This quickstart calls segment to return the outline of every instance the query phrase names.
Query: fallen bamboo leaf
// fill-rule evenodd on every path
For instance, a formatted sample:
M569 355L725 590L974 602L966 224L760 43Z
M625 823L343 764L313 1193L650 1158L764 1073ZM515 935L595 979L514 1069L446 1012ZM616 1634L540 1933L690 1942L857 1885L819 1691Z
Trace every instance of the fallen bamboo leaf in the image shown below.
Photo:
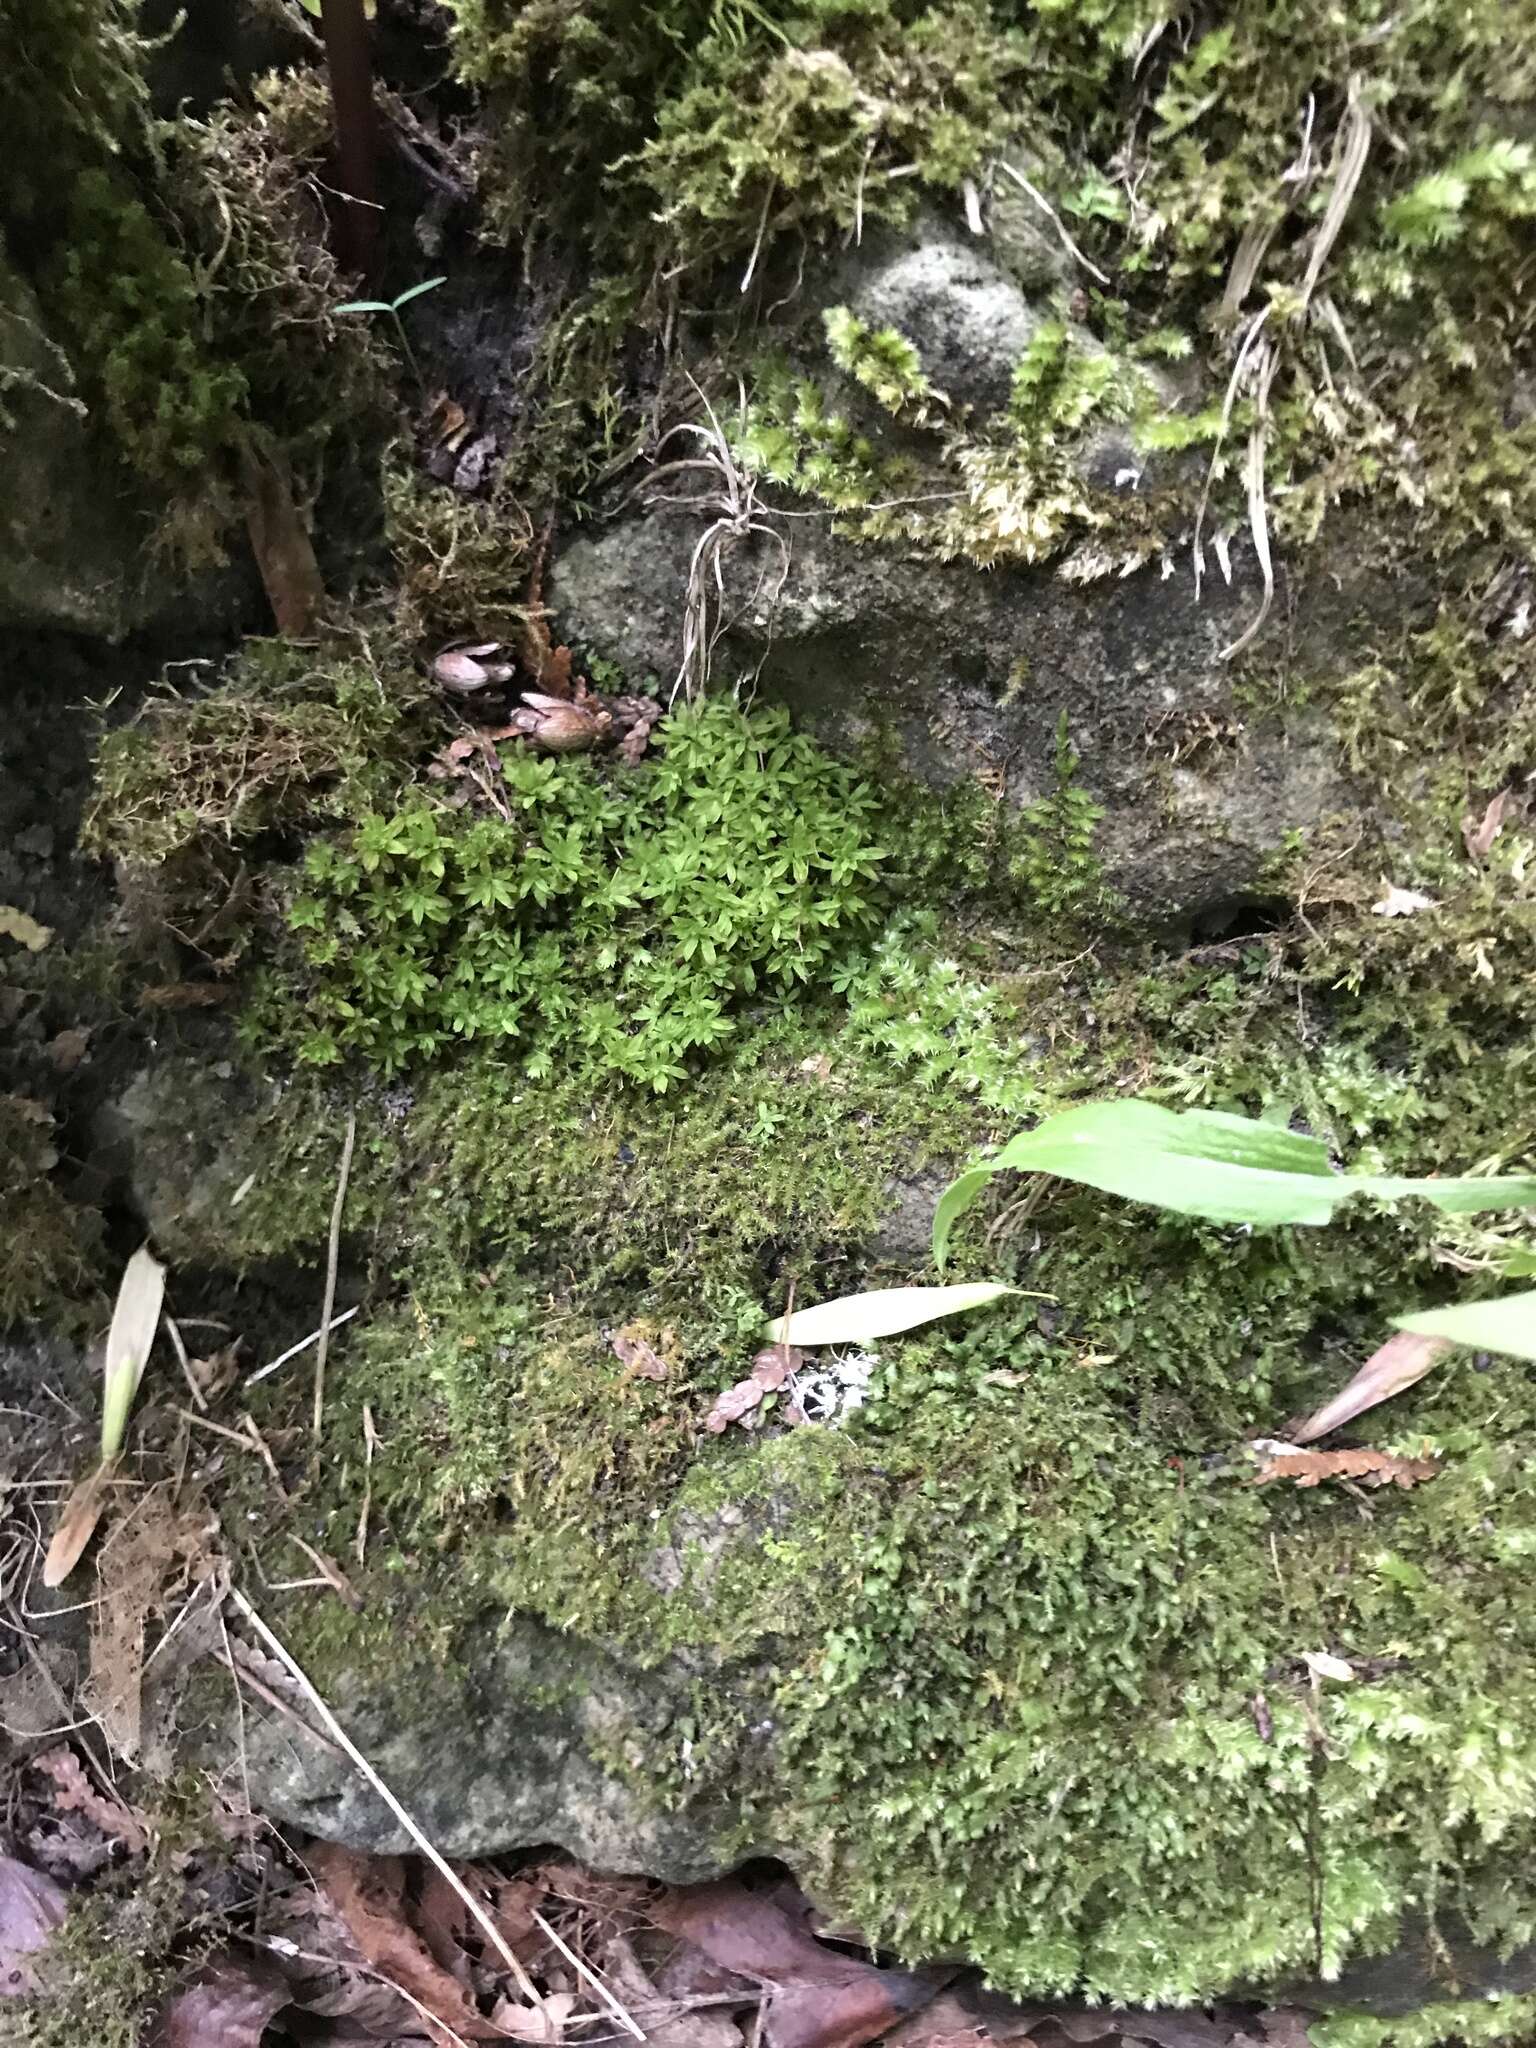
M165 1289L165 1268L144 1245L129 1260L120 1283L104 1359L101 1454L104 1465L115 1459L122 1447L128 1419L159 1324Z
M1375 1488L1389 1483L1405 1490L1436 1476L1441 1468L1438 1458L1405 1458L1367 1448L1317 1452L1277 1446L1271 1451L1258 1445L1261 1463L1254 1482L1261 1485L1279 1479L1290 1479L1300 1488L1314 1488L1327 1479L1350 1479Z
M1399 1333L1383 1342L1341 1391L1291 1434L1295 1444L1303 1446L1419 1382L1452 1346L1450 1340L1431 1334L1405 1331L1400 1324Z
M1396 1319L1396 1327L1414 1340L1496 1352L1536 1362L1536 1291L1527 1291L1477 1303L1468 1303Z
M1504 816L1513 792L1507 788L1497 793L1488 803L1480 819L1475 822L1470 815L1462 820L1461 831L1469 858L1480 863L1486 859L1502 827Z
M1025 1291L1002 1283L985 1282L945 1286L881 1289L837 1299L772 1319L764 1327L763 1335L771 1343L814 1347L836 1344L864 1344L986 1305L1008 1295L1020 1295Z

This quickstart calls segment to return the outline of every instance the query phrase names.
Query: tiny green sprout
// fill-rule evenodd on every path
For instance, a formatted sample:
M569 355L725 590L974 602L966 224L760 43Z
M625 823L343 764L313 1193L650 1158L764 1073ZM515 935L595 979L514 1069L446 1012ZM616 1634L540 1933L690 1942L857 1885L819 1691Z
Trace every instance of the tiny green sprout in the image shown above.
M403 291L392 300L353 300L342 303L333 309L337 315L382 313L392 318L404 353L416 378L420 382L420 371L400 318L401 310L412 301L447 282L446 275L441 275L417 283Z

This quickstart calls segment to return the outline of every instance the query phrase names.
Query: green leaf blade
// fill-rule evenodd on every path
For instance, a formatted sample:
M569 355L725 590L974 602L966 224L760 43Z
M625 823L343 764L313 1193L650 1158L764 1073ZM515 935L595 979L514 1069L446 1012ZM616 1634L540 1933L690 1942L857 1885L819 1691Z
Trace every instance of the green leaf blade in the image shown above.
M1395 1319L1395 1328L1420 1336L1437 1337L1466 1348L1491 1351L1536 1363L1536 1291L1526 1291L1482 1302L1462 1304Z

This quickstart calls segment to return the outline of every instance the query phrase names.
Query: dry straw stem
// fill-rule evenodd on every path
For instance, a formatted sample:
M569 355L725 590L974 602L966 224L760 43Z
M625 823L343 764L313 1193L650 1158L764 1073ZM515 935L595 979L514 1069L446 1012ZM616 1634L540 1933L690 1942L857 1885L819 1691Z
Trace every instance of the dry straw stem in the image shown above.
M732 621L727 609L724 561L737 543L756 535L769 541L778 554L778 576L765 567L750 600L755 604L770 581L769 610L775 607L789 571L789 547L757 496L757 479L740 465L712 404L700 386L690 378L708 423L686 422L670 430L660 446L680 433L694 437L702 452L661 465L647 480L646 489L666 478L700 471L708 481L698 495L680 498L656 497L649 502L680 505L712 515L693 551L684 592L682 657L671 695L673 703L680 692L690 701L702 695L708 684L716 648ZM743 422L747 408L744 386L738 392Z
M356 1113L354 1109L348 1115L338 1179L329 1230L326 1277L314 1374L312 1430L317 1440L323 1426L325 1375L337 1280L340 1235L356 1134Z

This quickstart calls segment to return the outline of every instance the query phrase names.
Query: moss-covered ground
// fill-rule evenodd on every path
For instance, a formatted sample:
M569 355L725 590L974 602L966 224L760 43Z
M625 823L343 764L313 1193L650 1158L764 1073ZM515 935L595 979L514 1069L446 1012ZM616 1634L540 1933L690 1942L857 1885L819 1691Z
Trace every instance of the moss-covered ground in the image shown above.
M669 5L640 31L635 10L458 1L454 55L464 80L500 96L485 182L492 225L580 247L598 281L552 321L539 373L551 430L526 457L530 488L562 457L573 494L599 473L653 394L619 366L618 343L671 333L684 277L701 299L750 261L962 189L1001 134L1025 134L1039 184L1118 287L1085 310L1116 361L1187 350L1209 373L1188 444L1228 447L1212 505L1247 517L1238 455L1260 448L1279 540L1324 546L1335 498L1390 499L1439 579L1429 617L1363 634L1358 670L1323 701L1371 806L1274 853L1275 930L1190 951L1125 930L1102 899L1066 740L1055 798L1012 824L977 789L942 800L823 756L769 714L716 705L637 767L508 758L508 817L449 807L425 766L449 729L420 683L416 631L516 611L533 525L511 502L464 509L409 480L394 491L397 593L315 649L249 648L219 693L157 708L105 750L91 843L166 884L168 929L249 887L217 973L237 971L259 1103L220 1134L244 1194L189 1224L178 1258L221 1270L323 1252L344 1120L359 1118L345 1248L372 1277L368 1309L333 1358L322 1461L294 1500L308 1539L344 1554L371 1490L365 1614L319 1600L293 1642L322 1683L368 1667L428 1699L494 1613L515 1610L700 1672L692 1713L630 1767L659 1802L728 1783L748 1840L781 1842L836 1907L908 1955L966 1952L1009 1988L1171 2001L1388 1945L1402 1914L1454 1917L1497 1946L1536 1938L1536 1724L1527 1561L1536 1543L1536 1399L1522 1365L1458 1354L1367 1425L1373 1441L1439 1447L1443 1471L1408 1493L1255 1489L1240 1448L1333 1392L1401 1310L1492 1285L1518 1236L1412 1214L1359 1216L1331 1233L1218 1231L1067 1191L1006 1189L967 1220L958 1265L1042 1295L882 1347L872 1400L843 1427L704 1434L700 1421L782 1303L925 1274L921 1252L869 1250L902 1176L947 1167L1036 1113L1114 1089L1302 1120L1350 1163L1420 1173L1526 1160L1536 1142L1529 1022L1536 910L1521 802L1483 858L1469 859L1460 826L1532 759L1528 598L1507 557L1530 533L1529 297L1517 288L1532 194L1529 49L1502 6L1240 6L1180 27L1139 6ZM200 291L143 152L119 164L100 133L126 120L113 67L76 101L70 149L95 179L21 191L17 238L59 233L164 304L147 337L127 287L84 298L83 256L52 299L146 481L224 484L262 376L289 399L312 383L317 422L377 372L359 337L326 360L313 270L275 270L302 361L195 317ZM1062 481L1049 430L1113 395L1058 338L1025 380L1007 487ZM890 414L924 400L898 341L838 329L832 368ZM1233 332L1264 300L1273 373L1220 421ZM262 1384L253 1412L274 1441L307 1417L302 1370ZM258 186L275 168L240 126L186 144ZM608 1333L636 1323L669 1366L659 1381L621 1365ZM1342 161L1369 114L1368 173L1329 231ZM690 1530L743 1502L750 1536L716 1556ZM1310 696L1294 667L1244 678L1279 714ZM793 438L758 458L833 503ZM1386 881L1433 900L1402 919L1372 912ZM684 1567L671 1593L647 1566L669 1535ZM1317 1651L1351 1660L1354 1684L1312 1679ZM156 185L159 210L114 203L127 177ZM267 104L292 127L314 97L289 86Z
M323 1680L361 1669L430 1698L508 1606L657 1663L683 1652L701 1672L691 1710L624 1767L661 1803L730 1783L746 1841L776 1840L873 1935L912 1955L965 1950L1013 1988L1084 1990L1128 2001L1184 1999L1385 1944L1404 1910L1451 1915L1495 1943L1536 1934L1518 1866L1536 1793L1524 1563L1536 1536L1536 1402L1517 1362L1460 1355L1361 1428L1362 1441L1440 1448L1445 1469L1412 1493L1257 1490L1241 1448L1332 1392L1401 1310L1490 1285L1517 1235L1410 1213L1360 1216L1332 1232L1243 1232L1181 1222L1077 1191L1009 1189L965 1224L960 1272L1011 1278L1044 1296L883 1345L872 1400L842 1427L702 1433L712 1396L746 1369L761 1319L783 1303L925 1274L920 1249L867 1250L903 1176L952 1163L1037 1112L1115 1089L1301 1119L1350 1163L1424 1172L1526 1157L1536 1124L1525 1015L1534 929L1520 826L1471 863L1459 835L1472 770L1447 707L1432 769L1396 755L1386 721L1370 728L1399 816L1363 847L1356 824L1275 854L1272 888L1293 910L1280 930L1183 952L1040 898L1042 832L1091 833L1071 805L1007 828L967 794L947 802L834 769L772 717L722 707L689 735L656 845L727 777L756 824L733 845L738 895L782 881L795 918L820 905L830 938L807 982L720 978L736 942L722 912L716 960L694 967L659 891L612 895L609 840L575 842L568 960L556 919L537 1004L500 1032L409 1058L393 1077L303 1064L314 1017L308 883L290 864L268 864L250 1024L267 1070L265 1108L225 1133L226 1162L251 1188L180 1253L216 1267L322 1250L346 1109L359 1116L346 1244L374 1273L370 1310L332 1366L322 1469L299 1494L308 1537L343 1553L372 1487L367 1614L320 1602L296 1642ZM606 930L692 983L729 1026L657 1088L601 1034L565 1028ZM310 829L351 857L425 791L383 724L381 751L349 800L327 742ZM783 817L752 812L760 776L810 829L801 865L868 853L858 885L795 883ZM1439 691L1450 623L1390 648L1394 693ZM662 766L560 765L566 789L637 803ZM264 1384L253 1412L275 1441L305 1420L303 1371ZM352 893L336 899L355 952L413 917ZM635 1324L669 1365L660 1382L629 1372L608 1337ZM1374 915L1383 871L1435 904L1405 919ZM720 1551L700 1534L721 1506L746 1506L748 1537ZM497 854L512 893L548 848L526 837ZM259 650L228 711L247 730L246 687L284 703ZM1356 1684L1313 1683L1307 1651L1350 1658ZM438 811L439 835L482 831L473 813ZM671 1592L651 1565L665 1544L683 1560ZM385 1446L364 1475L364 1407ZM768 1758L746 1734L767 1715L776 1728Z

